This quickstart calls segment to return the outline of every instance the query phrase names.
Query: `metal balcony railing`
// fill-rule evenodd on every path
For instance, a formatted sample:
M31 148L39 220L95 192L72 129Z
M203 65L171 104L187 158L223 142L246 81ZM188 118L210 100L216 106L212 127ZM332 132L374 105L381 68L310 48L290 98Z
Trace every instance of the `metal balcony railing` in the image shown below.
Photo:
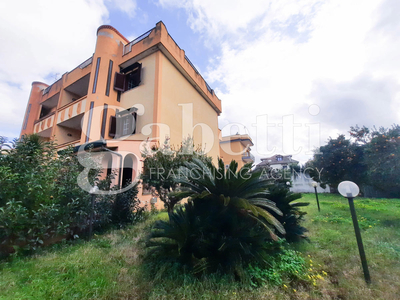
M253 163L255 160L254 154L253 156L251 153L250 153L246 153L242 155L242 160L246 162L252 161Z
M91 57L85 61L78 66L80 69L83 69L88 66L92 63L93 57Z
M124 47L123 51L123 55L127 54L127 53L131 52L132 48L132 46L141 41L150 35L151 32L155 27L151 29L138 37L126 45Z

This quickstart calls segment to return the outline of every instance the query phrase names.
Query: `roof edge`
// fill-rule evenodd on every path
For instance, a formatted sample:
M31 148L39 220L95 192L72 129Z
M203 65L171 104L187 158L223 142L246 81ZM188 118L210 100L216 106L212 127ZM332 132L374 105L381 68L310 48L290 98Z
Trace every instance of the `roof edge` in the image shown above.
M127 43L131 42L126 38L116 29L113 26L109 25L100 25L102 26L98 27L97 32L97 36L99 32L99 31L103 29L109 29L113 31L118 34L121 38L123 38L126 43Z

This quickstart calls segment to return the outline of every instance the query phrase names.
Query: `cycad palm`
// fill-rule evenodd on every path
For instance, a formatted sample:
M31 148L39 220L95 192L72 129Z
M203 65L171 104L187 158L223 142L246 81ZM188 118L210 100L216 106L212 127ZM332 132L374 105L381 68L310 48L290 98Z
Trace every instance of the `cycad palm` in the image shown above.
M264 226L270 233L274 239L273 226L281 233L285 232L283 226L266 210L270 210L281 216L280 210L276 207L275 203L265 198L269 194L266 192L267 187L271 185L270 181L260 176L261 172L251 172L251 163L247 164L239 170L237 161L232 161L226 170L223 162L220 158L218 164L218 168L211 164L207 164L195 158L192 162L189 162L179 169L179 175L175 177L175 180L182 185L182 191L173 194L175 197L183 199L189 197L193 200L205 200L221 201L225 206L231 205L240 210L248 212L250 217L254 218Z
M266 209L281 213L274 203L264 198L266 194L265 190L269 182L261 178L259 173L250 172L251 163L237 171L237 164L233 160L226 171L223 163L220 159L217 168L210 164L206 164L199 160L195 159L179 169L179 175L174 179L181 184L181 191L174 193L174 197L192 199L184 207L171 214L168 222L160 221L156 224L150 238L149 245L158 253L159 258L163 257L169 261L173 256L180 262L193 268L193 272L220 270L226 272L230 272L240 276L243 265L255 260L263 263L271 250L271 238L275 238L274 228L284 233L282 225ZM160 242L159 238L164 238Z

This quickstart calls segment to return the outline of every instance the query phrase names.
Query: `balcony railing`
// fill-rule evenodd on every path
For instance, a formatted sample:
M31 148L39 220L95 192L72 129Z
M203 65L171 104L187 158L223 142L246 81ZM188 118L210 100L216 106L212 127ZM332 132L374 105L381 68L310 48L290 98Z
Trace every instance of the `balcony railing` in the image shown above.
M242 160L247 163L248 162L254 162L255 160L254 154L253 156L251 153L246 153L242 155Z
M92 63L93 57L91 57L85 61L78 66L80 69L83 69L88 66Z
M153 28L151 29L135 39L126 45L124 47L123 51L123 55L127 54L127 53L131 52L132 48L132 46L141 41L150 35L151 31L155 28Z
M69 119L81 114L85 112L87 95L86 95L81 98L65 105L61 108L60 109L57 116L57 124L67 121Z
M201 76L204 81L208 91L212 94L213 94L213 90L208 84L203 77L202 77L197 69L187 56L185 54L185 58L186 60L192 68L193 68L196 73L197 74Z
M80 143L80 139L76 140L64 143L56 146L57 149L60 150L67 148L70 146L74 147L79 145Z
M45 130L50 128L53 127L54 124L55 112L52 112L52 113L36 121L35 120L34 129L34 133L38 133Z

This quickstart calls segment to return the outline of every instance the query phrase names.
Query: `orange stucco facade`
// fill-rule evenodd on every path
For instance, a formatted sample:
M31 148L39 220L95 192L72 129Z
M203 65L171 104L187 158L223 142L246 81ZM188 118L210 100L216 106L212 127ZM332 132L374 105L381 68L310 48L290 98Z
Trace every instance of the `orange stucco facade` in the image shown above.
M51 85L39 82L33 83L20 136L37 132L43 139L54 140L60 149L70 146L77 146L101 140L104 147L119 154L110 153L110 161L103 161L104 168L115 168L120 173L125 172L120 167L122 161L128 161L133 166L128 170L133 178L142 170L141 152L141 143L148 140L162 144L167 137L172 145L180 145L183 139L189 135L193 137L195 145L201 145L216 163L217 158L222 156L224 160L235 159L243 163L243 153L236 155L226 154L220 147L220 142L227 142L219 138L218 117L221 112L221 102L170 35L163 23L159 22L156 26L135 40L130 42L111 26L106 25L100 26L97 32L97 40L93 56L71 71L66 73L57 81ZM151 195L138 195L145 202L150 200ZM120 185L126 174L121 174L118 178ZM239 153L240 149L233 144L234 151Z

